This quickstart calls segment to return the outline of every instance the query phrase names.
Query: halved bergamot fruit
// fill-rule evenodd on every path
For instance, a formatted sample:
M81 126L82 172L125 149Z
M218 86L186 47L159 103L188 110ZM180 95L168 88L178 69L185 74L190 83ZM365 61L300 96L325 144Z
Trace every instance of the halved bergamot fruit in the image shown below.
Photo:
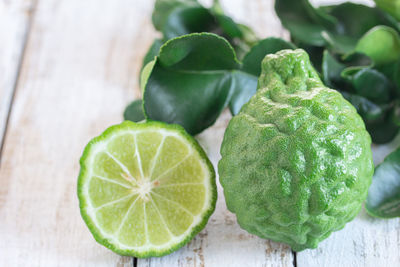
M99 243L119 254L140 257L162 256L175 251L190 241L197 233L203 229L214 210L217 196L214 170L206 155L195 139L186 133L182 127L159 122L135 123L127 121L111 127L101 135L93 139L87 146L80 161L81 169L78 181L78 194L82 217L95 238Z

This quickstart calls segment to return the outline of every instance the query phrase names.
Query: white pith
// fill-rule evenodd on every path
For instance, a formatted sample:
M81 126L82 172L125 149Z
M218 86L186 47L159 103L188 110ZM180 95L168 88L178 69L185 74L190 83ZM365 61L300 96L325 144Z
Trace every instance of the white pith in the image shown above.
M128 133L135 136L135 143L137 133L150 132L154 131L163 135L163 139L155 155L156 159L159 155L163 142L167 136L172 136L179 139L188 146L189 150L188 154L179 162L174 166L167 170L162 174L158 176L156 180L151 181L151 175L155 164L152 166L149 177L144 177L141 167L140 156L136 148L136 152L138 156L139 166L139 171L142 177L133 177L122 163L115 159L124 171L121 175L124 179L131 181L132 186L130 187L132 194L113 201L114 203L107 203L104 205L111 205L119 201L132 197L134 200L124 217L118 230L112 235L105 233L98 224L96 220L96 212L100 207L94 208L93 204L90 199L88 191L88 186L93 176L92 169L89 168L87 174L83 189L84 194L88 197L86 212L94 223L101 236L106 239L117 248L123 250L133 250L137 252L146 252L150 250L166 250L180 243L189 235L193 232L193 228L201 223L205 214L211 207L212 199L209 168L198 152L192 148L190 143L178 134L174 132L156 128L147 130L121 130L117 133L98 143L96 143L92 149L87 161L87 166L93 166L94 156L100 152L107 152L107 144L114 138ZM152 195L162 196L152 191L153 188L159 186L158 181L162 176L182 163L194 153L200 161L205 176L202 183L185 183L190 184L203 185L205 189L205 198L203 207L200 213L195 215L186 210L183 206L176 202L166 199L166 201L170 201L179 206L194 217L191 225L183 234L176 236L172 234L162 216L157 205L153 202ZM143 200L143 204L151 201L165 227L172 238L167 243L160 245L151 244L148 239L147 224L146 211L145 214L145 219L147 242L144 246L129 246L122 243L118 240L119 233L129 213L139 199ZM107 181L108 177L102 177L103 180ZM122 186L127 187L126 185L120 184ZM173 185L165 185L168 186L175 186Z
M136 191L141 199L145 202L148 202L150 199L150 194L153 187L153 185L150 179L143 179L138 182L138 186L136 190ZM135 192L135 189L132 190Z

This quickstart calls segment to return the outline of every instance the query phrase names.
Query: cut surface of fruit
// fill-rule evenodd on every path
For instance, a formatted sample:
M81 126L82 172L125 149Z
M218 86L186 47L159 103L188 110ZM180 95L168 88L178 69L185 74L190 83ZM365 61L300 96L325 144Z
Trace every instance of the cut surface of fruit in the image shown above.
M78 181L78 195L82 217L95 238L99 243L119 254L138 257L162 256L177 250L191 240L204 227L215 208L217 195L214 170L206 155L195 139L186 133L182 127L158 122L135 123L127 121L111 127L88 143L80 160L81 169Z

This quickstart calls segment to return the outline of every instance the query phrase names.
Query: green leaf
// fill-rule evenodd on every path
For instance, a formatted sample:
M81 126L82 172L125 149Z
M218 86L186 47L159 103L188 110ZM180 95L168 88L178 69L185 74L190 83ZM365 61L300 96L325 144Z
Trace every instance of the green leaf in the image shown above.
M358 95L365 97L370 100L376 103L381 104L387 103L390 99L391 93L393 87L391 83L386 76L376 70L368 68L365 68L356 73L353 78L353 85Z
M219 13L215 14L214 15L218 22L224 33L227 37L232 38L242 38L243 34L241 29L240 29L239 25L234 22L233 19L223 14L217 14Z
M326 42L330 50L336 53L346 54L347 53L353 52L355 47L357 43L357 39L354 38L346 35L344 35L333 33L326 31L322 31L322 35Z
M171 13L177 9L195 7L200 7L200 4L195 0L156 0L154 10L152 16L152 18L153 24L158 31L163 31L163 28L167 21Z
M375 144L384 144L389 142L393 140L399 132L399 126L395 124L390 113L386 112L389 114L385 114L383 119L377 120L376 122L366 123L366 127L368 132L370 133L372 140Z
M186 72L191 71L203 71L226 70L231 70L239 67L239 62L232 47L227 40L214 34L208 33L194 33L184 36L178 37L165 43L160 50L158 58L161 65L174 70L182 70Z
M232 116L238 114L242 106L250 100L250 99L255 93L257 89L258 77L244 72L238 71L232 71L231 97L229 106Z
M159 51L163 43L163 41L159 39L155 39L153 43L143 59L142 68L147 65L150 61L153 61L155 57L159 54Z
M357 110L360 115L363 119L374 143L381 144L389 142L396 136L399 130L400 122L400 108L396 114L391 103L394 88L392 83L385 75L371 67L368 57L358 54L353 54L344 61L340 61L325 50L323 64L323 77L324 81L328 86L338 89L342 94ZM363 64L367 66L356 66Z
M213 124L227 104L229 99L231 77L229 72L225 71L216 71L208 73L193 73L181 71L176 71L164 68L157 62L149 79L144 92L144 103L145 113L148 119L163 121L169 123L179 124L185 128L187 132L193 135L199 133Z
M324 83L328 86L332 88L339 88L344 89L344 83L343 79L341 75L342 71L346 68L346 65L340 62L334 58L328 50L325 50L323 54L322 69L322 74Z
M352 83L354 79L354 76L362 70L366 69L370 69L374 67L374 66L371 60L365 55L357 53L353 53L350 57L344 57L345 59L341 61L345 64L346 64L346 68L342 71L341 76L344 80L350 83Z
M396 119L392 105L386 104L379 105L371 101L364 97L346 92L341 91L342 95L355 107L357 111L363 119L366 125L367 130L371 136L373 143L378 144L383 144L392 141L399 131L400 125L396 125Z
M388 155L385 159L376 169L369 191L365 207L368 213L372 216L380 218L392 218L400 216L400 148Z
M341 92L344 98L346 98L356 109L367 125L383 119L385 115L385 109L364 97L346 92Z
M399 96L400 98L400 60L394 63L385 65L386 66L381 67L381 71L394 83L395 87L394 91L398 98Z
M125 120L129 120L135 122L139 122L146 119L145 118L143 111L142 104L142 100L140 99L138 99L129 104L126 108L123 115Z
M152 72L153 69L156 62L156 59L152 60L154 61L151 61L144 66L140 74L140 80L139 82L141 91L143 94L144 88L145 88L149 77Z
M395 125L400 127L400 100L396 100L394 103L391 116L391 120Z
M294 49L297 47L291 43L279 38L270 37L259 42L254 46L252 48L250 52L244 57L243 62L242 70L258 77L261 72L261 63L264 58L267 54L272 54L284 49Z
M367 126L367 130L371 136L373 143L377 144L378 145L385 144L390 142L397 136L399 132L399 128L394 125L384 121L383 122L379 122L365 125Z
M337 22L337 25L335 33L337 34L344 35L357 39L361 38L364 34L372 28L378 25L385 25L393 27L399 29L398 23L386 14L377 8L367 6L348 2L334 6L332 6L328 9L330 9L329 14L335 18Z
M233 19L225 14L219 2L220 1L214 1L213 5L209 11L214 15L218 25L220 29L213 32L222 36L226 38L233 46L238 54L242 52L247 52L258 40L258 39L252 29L245 25L240 24L236 23Z
M322 35L323 31L334 26L334 20L321 10L317 10L310 4L308 0L276 0L275 5L275 10L283 25L283 26L289 30L293 38L306 44L317 46L321 46L325 45L325 40Z
M348 2L335 6L331 6L328 13L336 19L337 25L335 31L324 31L322 34L332 51L339 53L348 53L353 52L357 44L358 40L372 28L378 25L387 25L399 29L398 24L385 14L378 9Z
M294 47L290 44L281 40L270 38L261 42L248 53L252 60L245 68L241 69L242 65L237 59L234 50L227 40L212 33L195 33L172 39L162 46L159 54L154 62L149 63L144 69L142 75L142 82L145 86L143 97L145 114L148 119L180 124L192 135L199 133L213 124L223 110L229 105L232 114L237 114L244 103L246 103L256 91L257 87L258 75L253 73L260 73L261 63L266 54L279 48L277 44L281 44L281 48Z
M359 39L363 36L372 28L379 25L386 25L394 28L400 31L399 25L391 17L377 9L362 5L347 2L336 6L331 6L328 13L335 18L337 22L336 31L325 31L323 35L331 50L340 53L349 53L354 51L357 45Z
M376 26L366 33L358 42L355 48L356 52L364 53L372 59L376 65L381 65L395 62L400 59L400 38L398 33L392 28L385 26Z
M148 119L163 121L169 123L176 123L181 125L193 136L212 125L229 102L233 92L231 71L240 67L239 63L231 46L226 40L214 34L203 33L187 35L170 40L162 47L153 69L147 81L143 96L145 113Z
M210 32L216 31L216 29L218 26L213 15L211 14L209 10L201 6L196 7L192 7L178 8L173 11L168 17L162 29L164 40L168 40L176 37L191 33Z
M164 42L170 39L192 33L208 32L217 34L227 39L231 44L239 55L246 53L254 43L254 32L249 28L234 22L233 19L225 15L221 7L217 3L210 9L204 7L194 0L156 0L155 7L153 13L153 23L156 29L162 32Z
M390 14L398 20L400 20L400 0L374 0L378 7Z
M342 90L351 91L355 91L352 84L354 79L354 75L358 73L361 70L372 67L371 61L368 57L362 54L355 53L348 57L344 59L339 59L335 57L326 49L324 52L322 67L322 71L324 82L330 87Z
M352 66L353 67L373 67L374 64L373 63L370 57L362 53L359 53L355 52L350 54L344 55L340 58L345 62L348 67Z
M332 51L338 53L348 53L353 51L359 39L369 30L373 27L379 25L384 25L392 27L399 31L400 29L399 24L394 19L377 8L373 8L366 6L348 2L339 5L329 6L324 6L316 9L310 4L308 0L276 0L275 9L283 25L291 32L291 38L308 46L329 46ZM304 48L300 44L299 47Z

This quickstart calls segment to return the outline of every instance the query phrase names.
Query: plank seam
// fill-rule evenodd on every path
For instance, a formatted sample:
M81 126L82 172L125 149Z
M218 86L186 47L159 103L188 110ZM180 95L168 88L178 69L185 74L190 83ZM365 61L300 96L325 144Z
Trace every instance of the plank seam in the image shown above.
M27 29L24 35L22 47L22 52L17 65L17 70L15 78L12 89L12 91L6 118L5 122L3 135L0 140L0 169L1 167L2 157L3 153L4 145L6 141L7 132L12 110L12 108L15 98L17 89L19 85L19 80L21 73L24 60L29 41L33 23L36 12L36 9L38 0L33 0L30 9L28 21L27 25Z
M296 252L292 250L293 258L293 266L296 267L297 267L297 253Z

